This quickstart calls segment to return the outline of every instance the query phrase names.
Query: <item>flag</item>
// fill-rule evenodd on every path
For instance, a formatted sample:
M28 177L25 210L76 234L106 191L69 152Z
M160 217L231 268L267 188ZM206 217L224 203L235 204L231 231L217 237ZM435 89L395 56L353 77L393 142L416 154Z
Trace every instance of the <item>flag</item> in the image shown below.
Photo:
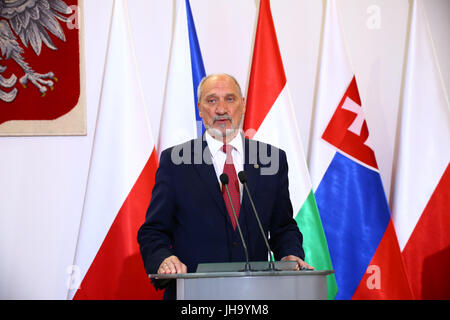
M158 144L157 148L159 156L163 150L167 148L201 136L204 130L203 124L198 112L197 102L197 88L201 80L205 75L205 70L191 10L189 0L179 0L177 3L175 27L172 45L164 104L162 112Z
M450 267L450 172L449 164L450 158L450 109L448 100L440 73L422 1L412 2L412 14L402 101L400 108L400 127L393 188L392 207L393 218L411 286L416 299L450 299L450 278L448 274Z
M136 238L138 229L144 221L146 210L150 201L157 164L157 157L147 115L139 79L129 25L126 0L115 0L114 5L102 89L85 198L74 265L79 271L79 289L69 291L69 298L80 299L142 299L161 298L161 293L156 293L145 272Z
M348 60L336 10L335 0L328 0L327 4L316 101L311 144L310 172L313 183L316 188L315 194L335 273L338 291L335 299L411 299L411 295L395 231L374 152L370 143L368 126L365 119L355 78Z
M247 136L283 149L286 153L289 166L289 187L295 218L303 235L303 246L306 257L306 261L318 270L328 270L332 269L326 241L317 208L304 155L302 143L300 138L292 103L279 48L269 2L268 0L261 0L250 76L247 95L246 111L243 128ZM332 299L336 293L334 274L327 277L328 297Z

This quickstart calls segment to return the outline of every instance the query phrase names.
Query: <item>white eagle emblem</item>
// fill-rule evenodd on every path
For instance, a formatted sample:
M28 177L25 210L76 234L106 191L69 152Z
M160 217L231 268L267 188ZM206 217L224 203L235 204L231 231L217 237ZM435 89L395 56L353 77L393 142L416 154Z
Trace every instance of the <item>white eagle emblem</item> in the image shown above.
M58 80L51 71L44 74L40 74L34 71L25 60L23 56L24 50L19 43L18 37L26 49L30 44L36 55L40 55L43 42L48 47L54 50L58 50L47 31L61 40L65 42L65 35L58 20L68 23L69 18L65 16L72 13L71 8L62 0L0 0L0 47L1 51L0 62L0 100L7 102L12 102L15 98L17 94L17 88L10 89L16 84L17 78L14 73L8 78L3 77L2 73L6 70L6 66L2 65L2 60L13 59L25 73L18 81L25 87L29 81L38 88L43 97L48 89L53 88L54 82Z

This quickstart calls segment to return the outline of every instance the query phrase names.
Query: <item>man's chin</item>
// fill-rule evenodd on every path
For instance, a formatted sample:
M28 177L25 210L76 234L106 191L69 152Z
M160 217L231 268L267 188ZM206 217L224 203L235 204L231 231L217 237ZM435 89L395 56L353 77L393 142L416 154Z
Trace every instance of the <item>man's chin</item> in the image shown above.
M211 128L207 128L207 130L213 138L220 139L233 137L236 135L237 131L238 130L233 128L227 129L221 129L213 128L209 127Z

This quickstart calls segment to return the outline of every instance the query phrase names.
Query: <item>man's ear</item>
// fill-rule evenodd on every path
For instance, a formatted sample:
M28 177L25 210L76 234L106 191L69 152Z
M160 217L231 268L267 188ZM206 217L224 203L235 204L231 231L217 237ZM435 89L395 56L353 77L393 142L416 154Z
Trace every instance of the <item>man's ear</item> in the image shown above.
M200 102L198 102L197 105L199 113L199 115L202 119L202 114L200 106Z

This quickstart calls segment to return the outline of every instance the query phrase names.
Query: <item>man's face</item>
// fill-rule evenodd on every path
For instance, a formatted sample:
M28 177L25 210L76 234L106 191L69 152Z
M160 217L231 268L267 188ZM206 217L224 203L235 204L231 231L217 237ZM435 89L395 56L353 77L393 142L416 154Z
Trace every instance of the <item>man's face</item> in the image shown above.
M245 110L244 99L240 94L234 80L227 76L223 75L218 75L210 78L203 84L202 93L198 103L199 113L207 130L217 139L227 138L227 140L231 140L239 131L240 124Z

